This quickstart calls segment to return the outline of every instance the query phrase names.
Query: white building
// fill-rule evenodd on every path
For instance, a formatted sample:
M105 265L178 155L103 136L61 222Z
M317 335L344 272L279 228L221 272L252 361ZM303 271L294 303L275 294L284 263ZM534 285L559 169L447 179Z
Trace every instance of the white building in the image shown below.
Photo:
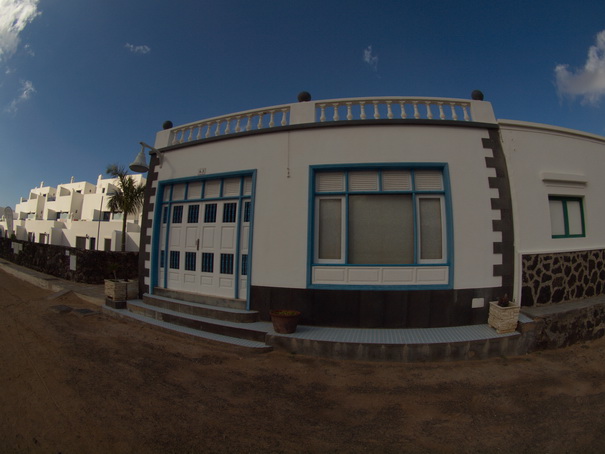
M61 184L56 187L44 186L43 182L37 187L32 189L27 199L21 198L14 211L13 229L17 239L94 250L119 251L121 247L122 225L122 213L111 214L107 206L108 197L117 189L117 179L113 178L104 179L100 174L95 185L88 182L74 182L73 176L70 183ZM126 233L126 251L135 251L139 250L141 212L136 217L131 215L128 219ZM3 236L7 235L7 224L5 220L0 223L0 232ZM145 178L141 175L130 175L138 183L145 184Z
M140 277L147 293L207 301L222 305L238 302L268 318L269 309L301 309L304 324L358 327L435 327L486 323L488 302L506 294L527 306L551 304L605 293L605 180L600 176L605 163L605 138L553 126L497 119L491 105L476 91L471 99L388 97L310 101L256 109L169 128L158 132L152 156L142 235L145 255Z

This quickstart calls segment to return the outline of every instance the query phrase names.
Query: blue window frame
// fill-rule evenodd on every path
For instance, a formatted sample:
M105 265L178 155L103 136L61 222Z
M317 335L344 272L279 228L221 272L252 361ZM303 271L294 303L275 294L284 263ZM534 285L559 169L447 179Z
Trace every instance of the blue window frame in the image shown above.
M441 264L447 263L447 250L446 195L443 168L387 167L389 168L315 170L314 179L314 264L362 265L373 266Z

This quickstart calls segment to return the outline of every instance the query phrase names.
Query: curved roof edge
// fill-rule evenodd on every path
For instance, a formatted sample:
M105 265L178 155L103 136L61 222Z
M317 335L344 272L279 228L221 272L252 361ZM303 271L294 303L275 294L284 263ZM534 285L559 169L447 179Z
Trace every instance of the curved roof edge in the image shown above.
M602 136L586 132L552 125L537 123L504 119L499 119L498 124L501 129L532 130L555 134L569 135L605 143L605 136Z

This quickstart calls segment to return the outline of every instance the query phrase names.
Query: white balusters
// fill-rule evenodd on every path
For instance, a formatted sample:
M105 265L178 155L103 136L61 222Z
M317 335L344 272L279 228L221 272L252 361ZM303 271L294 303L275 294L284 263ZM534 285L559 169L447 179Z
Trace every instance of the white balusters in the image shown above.
M347 109L347 115L346 117L349 121L353 119L352 110L352 102L348 102L346 103Z
M373 101L374 107L374 119L380 119L380 115L378 107L378 101Z
M456 121L458 120L458 118L455 107L455 103L451 102L450 104L451 114L453 120Z
M333 117L333 121L339 121L340 117L339 118L338 106L339 108L339 103L333 103L333 110L334 108Z
M282 115L281 126L286 126L287 124L287 114L288 110L287 108L283 108L282 111Z
M452 99L396 97L379 97L321 101L314 104L315 112L315 119L302 121L333 122L373 119L385 119L392 120L400 118L404 120L411 119L433 121L462 121L481 121L471 118L471 101ZM277 126L286 127L291 124L291 105L284 105L274 107L243 112L209 119L171 129L170 142L171 146L208 138L241 133L247 131L269 129ZM372 105L372 112L370 118L366 110L366 105ZM294 118L309 118L304 116L298 114ZM400 111L396 113L398 104ZM332 108L334 112L327 112Z
M415 119L419 119L420 118L420 114L418 108L418 102L416 101L415 101L412 102L414 111L414 117Z
M431 112L430 104L429 102L425 102L427 113L427 119L433 119L432 110Z
M465 121L469 121L470 120L469 115L467 109L467 104L462 104L462 107L464 115L464 119Z
M326 118L325 111L325 104L321 104L319 105L320 109L320 122L325 122Z

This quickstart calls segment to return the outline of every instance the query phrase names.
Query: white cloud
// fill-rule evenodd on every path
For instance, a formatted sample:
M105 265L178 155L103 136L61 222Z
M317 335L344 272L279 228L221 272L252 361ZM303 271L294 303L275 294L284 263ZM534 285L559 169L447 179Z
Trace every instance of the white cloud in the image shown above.
M379 61L378 56L372 54L372 45L369 45L363 52L363 61L367 64L375 71L377 71L378 59Z
M19 105L26 101L30 99L32 95L36 92L36 90L31 81L21 81L21 86L20 95L11 102L9 106L5 110L6 112L13 113L17 111Z
M595 45L589 47L587 60L583 68L578 69L577 71L569 71L569 65L562 64L555 66L556 85L560 95L567 95L572 97L581 96L584 103L598 104L599 100L605 95L605 29L597 34Z
M38 0L0 0L0 62L8 60L17 50L20 40L19 35L28 24L41 13L37 11Z
M145 54L149 53L151 50L150 46L144 45L140 45L136 46L132 44L128 43L124 46L132 52L138 54Z

